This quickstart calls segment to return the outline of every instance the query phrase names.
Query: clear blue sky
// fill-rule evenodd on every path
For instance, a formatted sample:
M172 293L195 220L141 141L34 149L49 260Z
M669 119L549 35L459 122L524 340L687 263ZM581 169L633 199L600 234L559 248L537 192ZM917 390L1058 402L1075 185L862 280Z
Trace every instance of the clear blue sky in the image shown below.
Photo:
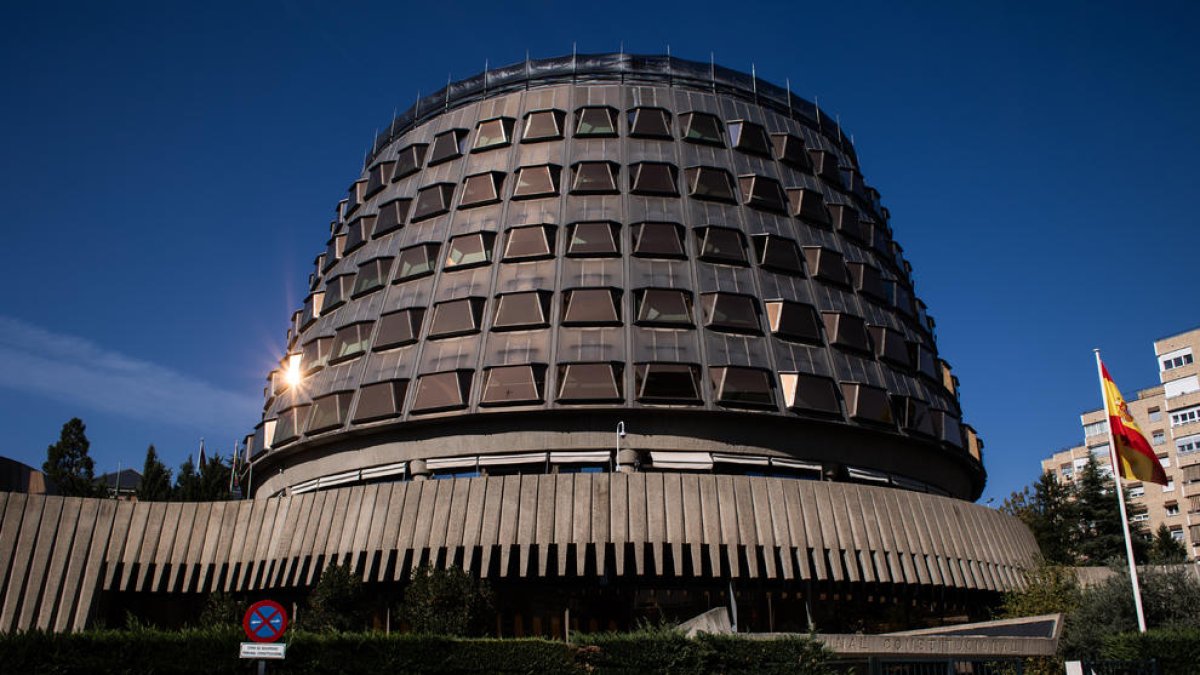
M932 3L635 3L603 3L584 12L563 3L332 3L299 0L257 3L4 3L0 12L0 217L7 285L0 308L0 453L38 466L68 417L85 419L99 470L140 463L151 442L174 468L202 438L226 450L257 421L263 377L281 353L288 315L299 304L312 258L322 250L333 206L357 175L374 133L417 96L494 64L579 51L671 52L757 73L819 102L854 134L866 178L881 191L896 233L914 267L917 291L937 318L940 348L961 378L963 409L987 442L988 496L999 499L1036 477L1040 457L1079 440L1078 414L1099 401L1091 348L1100 346L1118 383L1128 392L1157 382L1151 340L1200 324L1196 287L1200 53L1195 44L1200 5L1188 2Z

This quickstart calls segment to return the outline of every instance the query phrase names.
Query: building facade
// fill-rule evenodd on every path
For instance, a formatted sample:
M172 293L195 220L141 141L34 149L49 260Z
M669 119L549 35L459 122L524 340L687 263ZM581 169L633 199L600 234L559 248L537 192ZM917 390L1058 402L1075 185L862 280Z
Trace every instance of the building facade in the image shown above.
M1125 482L1126 498L1140 511L1132 519L1143 524L1152 533L1165 523L1175 539L1185 545L1191 559L1200 559L1200 369L1193 356L1200 351L1200 328L1155 340L1154 351L1161 383L1126 396L1129 410L1153 447L1170 480L1167 486L1138 482ZM1092 454L1110 476L1111 462L1109 436L1103 409L1094 409L1080 415L1084 443L1057 453L1042 462L1042 471L1053 473L1060 482L1070 482Z
M682 617L734 602L744 628L805 631L809 623L858 628L970 615L1018 584L1037 547L1019 521L973 504L985 485L981 441L962 418L956 386L877 191L865 184L849 137L813 104L743 73L673 58L611 54L530 61L454 83L392 121L334 213L325 250L315 258L306 299L290 320L286 353L268 377L262 421L247 439L247 502L203 505L131 505L98 521L115 523L96 557L104 596L211 591L302 593L331 562L348 562L383 594L421 565L458 566L494 580L505 609L497 634L549 634L566 607L579 630L626 627L641 617ZM90 615L76 601L67 626Z

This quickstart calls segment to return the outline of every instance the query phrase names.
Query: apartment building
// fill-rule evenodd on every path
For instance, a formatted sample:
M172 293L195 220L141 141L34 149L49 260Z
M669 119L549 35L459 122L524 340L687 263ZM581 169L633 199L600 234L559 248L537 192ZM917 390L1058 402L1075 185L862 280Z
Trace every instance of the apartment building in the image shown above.
M1165 487L1151 483L1125 482L1129 503L1139 505L1143 511L1133 519L1142 521L1150 532L1156 531L1160 524L1166 524L1173 537L1185 545L1192 559L1200 560L1200 367L1195 356L1200 350L1200 327L1155 341L1154 349L1159 375L1160 385L1132 392L1124 391L1130 412L1151 443L1170 480ZM1083 443L1061 451L1042 461L1042 470L1053 473L1062 482L1072 481L1087 461L1089 454L1094 454L1105 471L1111 472L1109 436L1103 409L1095 409L1081 414Z

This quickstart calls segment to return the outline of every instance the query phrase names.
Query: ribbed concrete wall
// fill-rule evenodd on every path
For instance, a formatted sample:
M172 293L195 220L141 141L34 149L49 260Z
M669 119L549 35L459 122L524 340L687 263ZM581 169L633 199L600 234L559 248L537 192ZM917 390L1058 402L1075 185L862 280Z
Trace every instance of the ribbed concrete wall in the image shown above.
M543 475L407 482L361 486L271 499L207 503L145 503L0 493L0 631L28 629L78 630L85 627L97 591L214 592L309 586L329 563L349 562L369 580L398 579L421 560L473 568L485 575L594 575L606 569L617 576L730 574L733 578L899 585L1004 591L1021 584L1020 572L1038 550L1031 534L1020 522L993 510L958 500L887 488L773 478L652 473Z

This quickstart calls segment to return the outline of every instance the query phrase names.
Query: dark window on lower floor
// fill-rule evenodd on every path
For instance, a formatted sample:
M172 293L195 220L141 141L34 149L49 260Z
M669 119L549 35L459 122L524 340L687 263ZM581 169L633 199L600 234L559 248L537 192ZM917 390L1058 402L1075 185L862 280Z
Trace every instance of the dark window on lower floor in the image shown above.
M343 426L347 419L353 392L338 392L314 399L312 413L308 421L307 433L312 434L337 428Z
M780 380L784 393L786 405L792 409L804 412L837 415L841 414L837 385L831 378L805 373L780 373Z
M619 255L620 251L619 242L616 232L619 227L616 223L606 222L582 222L571 225L569 240L566 255L572 257L593 257Z
M558 379L559 383L557 399L561 402L576 403L619 401L623 398L622 369L619 364L607 363L574 363L560 365L558 369Z
M638 396L638 400L644 402L687 403L699 403L701 399L699 385L699 367L689 364L645 363L638 364L636 373Z
M571 289L564 293L562 325L612 325L621 323L619 292L609 288L594 288L592 289Z
M374 347L375 352L414 343L418 340L424 312L424 308L410 308L383 315L380 320L380 329Z
M471 371L449 371L445 372L422 375L416 381L412 413L426 413L466 407L469 399Z
M551 294L547 291L530 291L499 295L497 302L496 316L492 326L493 331L543 328L549 325L547 310Z
M693 325L692 312L692 298L689 292L677 289L645 289L635 292L638 302L637 323L641 325L676 327Z
M545 365L526 365L502 366L488 368L485 372L484 388L480 404L485 406L496 405L515 405L539 403L543 401Z
M773 334L786 340L821 344L821 321L815 308L810 305L782 300L772 300L765 302L770 329Z
M370 384L362 387L359 394L359 399L353 420L356 423L366 422L395 417L401 414L408 385L408 380L393 380Z
M709 293L702 296L705 327L716 330L743 333L758 334L762 332L758 316L757 300L753 296L727 293Z
M767 371L754 368L727 366L710 368L710 374L713 384L715 400L718 404L739 407L775 407L772 378Z

